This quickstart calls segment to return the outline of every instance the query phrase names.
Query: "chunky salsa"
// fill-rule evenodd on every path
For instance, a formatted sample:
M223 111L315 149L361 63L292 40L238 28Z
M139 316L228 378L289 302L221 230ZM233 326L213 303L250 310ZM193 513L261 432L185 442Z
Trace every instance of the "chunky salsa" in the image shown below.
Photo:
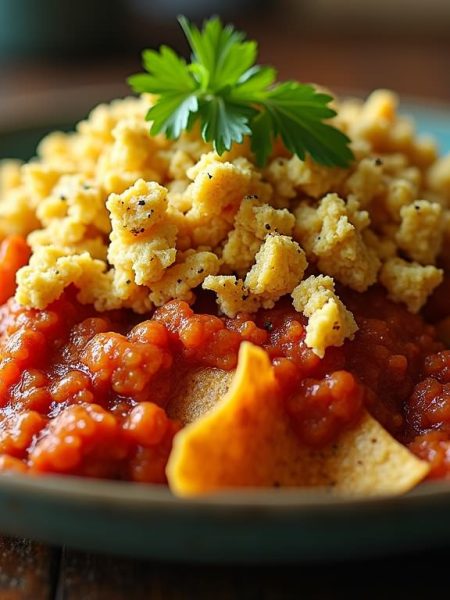
M1 470L60 473L158 483L166 482L165 469L174 436L182 424L170 418L171 398L178 380L190 370L209 367L227 370L235 369L239 347L244 340L263 347L270 356L294 430L305 444L318 448L334 441L342 430L351 426L360 418L363 405L395 436L432 465L430 477L446 477L450 472L450 353L438 340L433 326L388 300L383 290L375 288L363 295L343 289L341 293L353 313L359 328L356 338L340 347L330 347L321 359L305 343L305 318L282 299L275 308L230 318L217 316L206 298L196 304L208 312L197 312L182 300L169 301L143 321L125 309L98 314L92 307L80 305L71 289L45 310L25 309L9 298L0 310L0 466ZM13 272L28 259L27 245L16 236L2 243L3 263L0 272L1 289L11 289Z

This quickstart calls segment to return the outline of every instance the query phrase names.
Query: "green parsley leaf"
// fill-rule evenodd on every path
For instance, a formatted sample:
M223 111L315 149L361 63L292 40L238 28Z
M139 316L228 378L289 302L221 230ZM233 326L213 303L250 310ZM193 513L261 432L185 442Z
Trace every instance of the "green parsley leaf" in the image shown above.
M328 166L346 167L353 158L352 152L348 146L349 139L343 132L322 121L336 115L335 111L327 106L332 100L331 96L317 92L312 86L299 84L295 82L286 82L271 89L263 102L263 106L270 116L272 122L273 130L280 135L287 149L303 160L308 152L316 162Z
M257 54L257 44L253 41L244 41L244 34L235 30L231 25L223 26L218 16L206 21L202 32L184 17L180 17L179 21L193 51L193 63L201 64L207 74L206 87L211 91L216 91L226 86L235 84L244 73L254 64Z
M151 93L157 95L156 102L148 112L147 119L152 121L151 134L163 133L170 139L177 139L184 130L190 130L196 121L200 121L202 137L220 154L230 149L233 143L241 143L246 135L251 136L251 147L258 165L263 166L270 155L275 139L280 136L288 150L304 159L308 153L316 162L329 166L347 167L353 158L347 136L326 121L337 114L329 105L332 100L331 96L318 92L312 86L294 82L275 84L277 72L271 67L256 65L257 42L246 40L244 35L229 25L223 26L218 17L207 20L201 30L181 16L179 21L192 50L191 62L188 64L165 45L158 50L147 50L142 54L146 73L131 76L128 81L136 93Z
M267 160L271 153L273 144L272 122L270 115L267 111L259 111L251 121L250 123L251 133L251 148L255 156L257 164L262 166L266 164Z
M205 141L212 142L215 150L219 155L230 149L233 142L241 143L245 135L251 134L251 130L248 124L250 116L255 112L249 107L228 102L219 96L207 101L200 102L200 114L202 129L202 136Z

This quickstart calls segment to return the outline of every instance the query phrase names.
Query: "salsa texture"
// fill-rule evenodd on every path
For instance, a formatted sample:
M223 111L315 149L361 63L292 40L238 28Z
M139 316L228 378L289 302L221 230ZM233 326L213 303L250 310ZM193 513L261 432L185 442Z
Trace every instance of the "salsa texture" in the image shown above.
M450 353L437 338L434 326L389 300L381 288L373 288L363 295L343 289L340 293L353 312L359 329L354 339L339 347L329 347L321 359L305 343L307 319L283 300L275 307L252 314L240 313L237 318L219 317L207 297L193 308L181 300L169 301L143 321L127 309L101 313L78 302L72 289L44 310L26 309L10 298L0 310L0 469L36 473L59 473L155 483L166 483L165 469L174 436L183 424L170 417L171 400L180 379L193 370L212 367L228 371L236 369L239 347L244 340L265 348L272 362L285 407L296 433L305 444L318 449L336 440L341 432L357 423L364 405L393 435L433 466L429 476L438 479L450 475ZM6 243L12 246L3 254L14 253L16 267L27 258L26 245L13 238ZM1 276L7 283L11 272L4 270Z

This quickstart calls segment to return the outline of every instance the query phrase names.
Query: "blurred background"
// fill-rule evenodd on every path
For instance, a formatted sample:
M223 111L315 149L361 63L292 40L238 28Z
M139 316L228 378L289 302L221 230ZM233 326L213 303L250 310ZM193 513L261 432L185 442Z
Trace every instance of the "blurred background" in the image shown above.
M0 156L4 155L3 148L9 144L8 132L33 127L37 138L45 127L67 127L82 116L96 103L127 93L126 76L140 69L140 49L167 43L186 55L187 47L175 17L181 13L198 22L207 16L218 14L243 29L260 43L260 62L272 64L278 68L280 77L320 83L338 91L367 92L376 87L394 88L405 96L450 103L450 0L113 0L0 0Z

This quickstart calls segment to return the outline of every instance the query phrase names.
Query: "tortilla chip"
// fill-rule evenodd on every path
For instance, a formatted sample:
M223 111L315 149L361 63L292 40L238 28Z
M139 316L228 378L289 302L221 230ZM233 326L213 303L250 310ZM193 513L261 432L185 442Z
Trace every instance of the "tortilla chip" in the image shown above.
M343 432L335 443L318 450L303 445L292 429L290 419L285 410L269 358L265 351L248 343L243 343L240 350L238 367L228 391L212 410L198 420L188 425L176 435L173 449L167 469L169 484L174 493L181 496L191 496L231 488L256 487L324 487L337 493L374 495L403 493L421 481L429 471L428 464L418 459L394 439L367 412L353 429Z
M193 370L186 373L180 380L166 408L166 411L169 417L180 421L184 424L190 423L197 420L214 407L227 392L235 371L226 371L216 368L207 367Z

